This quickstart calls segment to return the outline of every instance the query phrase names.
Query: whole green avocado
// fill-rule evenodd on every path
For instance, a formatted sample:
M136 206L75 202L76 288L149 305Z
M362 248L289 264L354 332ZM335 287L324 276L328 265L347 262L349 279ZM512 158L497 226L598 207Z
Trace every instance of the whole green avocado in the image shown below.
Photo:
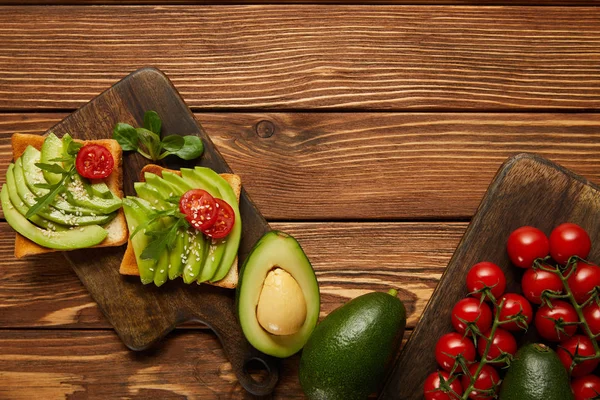
M547 345L534 343L525 345L519 349L514 358L502 383L499 400L573 400L574 396L571 390L569 377L567 372L556 353Z
M302 388L310 400L352 400L366 399L368 395L377 390L385 376L386 366L394 357L402 338L406 322L406 315L404 305L397 296L396 290L391 290L387 293L373 292L357 297L332 312L317 326L303 349L300 362L299 377Z

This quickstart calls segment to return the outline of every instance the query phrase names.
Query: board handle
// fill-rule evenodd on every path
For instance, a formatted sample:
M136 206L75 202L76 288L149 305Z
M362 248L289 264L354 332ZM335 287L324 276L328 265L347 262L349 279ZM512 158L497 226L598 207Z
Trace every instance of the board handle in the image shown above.
M201 303L189 309L188 318L189 320L202 322L214 331L219 338L226 356L231 364L232 369L243 388L255 396L264 396L270 394L277 384L279 377L279 359L266 355L252 347L245 337L235 315L233 301L224 302L222 297L212 301L210 294L203 298Z

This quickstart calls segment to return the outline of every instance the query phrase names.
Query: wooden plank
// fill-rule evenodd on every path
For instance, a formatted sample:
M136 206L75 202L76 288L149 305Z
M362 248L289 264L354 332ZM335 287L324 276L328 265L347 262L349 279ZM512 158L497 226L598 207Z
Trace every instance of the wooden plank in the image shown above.
M115 0L0 0L0 5L167 5L171 6L176 5L244 5L279 4L336 5L340 4L345 5L359 4L374 5L465 5L523 6L550 5L557 6L591 6L599 4L599 0L537 0L533 1L519 0L325 0L321 1L311 0L190 0L127 0L123 1Z
M414 327L466 227L466 223L273 223L271 227L290 233L298 239L313 264L321 290L321 317L352 298L373 290L385 291L392 287L399 288L400 297L404 301L409 314L408 327ZM6 223L0 223L0 259L4 260L0 269L0 328L110 328L97 306L66 262L61 254L53 254L17 260L12 256L14 232Z
M252 399L237 381L215 335L207 331L178 331L169 336L154 349L137 353L128 350L112 331L62 331L54 330L32 331L14 331L0 330L0 373L3 383L0 388L0 398L18 400L37 398L101 399L116 398L141 399L155 398L166 399L208 399L226 397L232 399ZM285 361L283 373L274 393L274 398L303 398L297 376L299 356Z
M268 220L305 220L412 219L471 218L495 173L508 156L522 152L534 152L552 160L595 182L600 182L600 114L539 114L421 113L201 113L196 116L234 171L241 175L246 190ZM15 132L41 133L63 118L66 114L0 114L0 171L5 171L10 158L10 135ZM262 132L275 132L271 137L260 137L256 131ZM4 181L4 174L0 172L0 182Z
M195 0L177 0L173 1L165 0L128 0L124 1L114 0L0 0L0 5L91 5L183 5L190 4L219 5L242 4L252 5L253 4L317 4L324 5L347 4L367 4L390 5L414 5L418 4L429 5L506 5L514 6L519 5L525 6L542 5L547 5L590 6L600 3L598 0L537 0L533 1L521 0L325 0L321 1L311 0L205 0L201 1Z
M600 72L597 67L600 38L600 9L595 7L525 7L375 6L258 5L254 6L98 7L91 12L87 7L3 7L0 16L0 109L74 109L133 70L148 65L159 67L172 79L190 106L198 110L230 109L463 110L567 109L596 111L600 106Z
M54 399L159 399L163 400L200 399L257 399L244 391L236 379L215 335L207 331L178 330L170 335L154 349L137 353L132 352L123 346L115 334L109 331L67 331L54 330L14 331L0 330L0 377L3 383L0 387L0 399L29 400L33 398ZM282 361L280 379L270 399L305 399L298 378L299 354ZM405 331L404 342L410 337L411 331Z

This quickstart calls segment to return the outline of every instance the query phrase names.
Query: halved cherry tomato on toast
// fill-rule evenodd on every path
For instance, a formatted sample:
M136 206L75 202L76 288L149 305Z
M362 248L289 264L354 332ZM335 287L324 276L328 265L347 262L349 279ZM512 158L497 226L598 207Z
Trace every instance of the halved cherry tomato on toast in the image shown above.
M78 151L75 164L78 173L83 177L90 179L100 179L108 177L112 173L114 166L114 160L109 150L104 146L96 144L87 144Z
M233 227L235 220L235 214L232 208L228 203L221 199L215 198L217 213L216 220L213 225L208 228L203 230L203 233L207 236L215 239L224 238L229 234Z
M216 205L216 199L206 191L201 189L193 189L188 191L180 198L179 205L180 211L186 216L186 220L196 229L201 231L209 228L217 222L218 209Z

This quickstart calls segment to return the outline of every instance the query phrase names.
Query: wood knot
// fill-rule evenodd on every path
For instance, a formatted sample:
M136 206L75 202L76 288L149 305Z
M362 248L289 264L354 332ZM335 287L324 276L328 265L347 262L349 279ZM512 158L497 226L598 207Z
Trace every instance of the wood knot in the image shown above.
M267 138L272 136L275 132L275 127L273 123L267 120L262 120L256 124L255 129L258 136L262 138Z

